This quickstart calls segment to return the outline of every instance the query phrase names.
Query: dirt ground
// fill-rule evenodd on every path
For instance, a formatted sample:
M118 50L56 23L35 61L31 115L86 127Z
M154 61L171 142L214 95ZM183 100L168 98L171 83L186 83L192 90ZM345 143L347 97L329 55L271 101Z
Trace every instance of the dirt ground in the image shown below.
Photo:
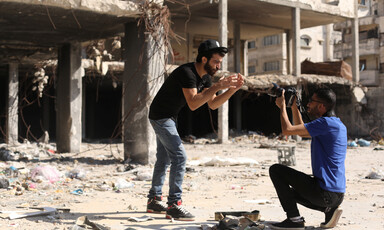
M233 139L231 143L225 144L203 143L208 141L200 141L194 144L185 143L188 156L188 164L183 187L183 205L196 216L196 221L191 222L173 221L166 219L164 214L146 214L146 196L150 186L151 166L130 165L121 163L118 159L122 153L122 144L83 144L81 154L56 154L27 161L0 161L2 168L12 166L32 170L38 166L51 166L64 175L54 183L26 181L36 189L22 191L19 195L15 195L15 189L0 189L2 218L0 218L0 229L84 229L75 224L78 217L87 216L90 221L110 229L199 229L203 225L213 226L217 224L214 213L221 211L249 211L258 210L266 230L270 223L284 220L285 216L268 175L269 166L278 162L276 146L284 144L275 140L266 140L267 146L249 137ZM384 182L380 179L365 179L375 171L380 175L383 169L384 151L378 146L371 145L370 147L359 147L348 149L346 162L347 182L347 191L342 207L344 211L338 225L335 229L339 230L362 229L384 229ZM309 147L310 141L306 140L297 143L293 142L288 143L295 145L296 169L311 173ZM307 229L320 229L319 225L324 219L324 214L299 205L299 210L305 218ZM54 214L46 216L25 217L11 220L7 211L21 211L36 212L35 207L51 207L59 210ZM138 222L130 221L130 217L153 217L153 220ZM168 178L164 187L165 198L168 191ZM11 184L23 180L20 174ZM123 188L117 190L112 187L119 186ZM207 162L210 158L212 166ZM77 172L76 176L70 173Z

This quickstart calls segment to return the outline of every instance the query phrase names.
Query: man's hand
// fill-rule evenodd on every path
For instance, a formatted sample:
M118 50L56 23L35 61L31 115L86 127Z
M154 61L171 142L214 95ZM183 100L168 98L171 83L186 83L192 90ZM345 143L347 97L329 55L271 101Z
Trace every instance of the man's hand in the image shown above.
M278 109L282 109L282 107L285 107L285 99L284 95L285 91L283 88L282 95L280 97L276 98L275 104L280 108Z
M219 90L229 89L233 89L238 90L244 83L244 77L240 74L234 74L227 77L222 76L216 84Z
M239 73L237 75L237 81L234 88L233 87L230 89L234 89L236 91L238 90L243 86L244 82L244 76Z

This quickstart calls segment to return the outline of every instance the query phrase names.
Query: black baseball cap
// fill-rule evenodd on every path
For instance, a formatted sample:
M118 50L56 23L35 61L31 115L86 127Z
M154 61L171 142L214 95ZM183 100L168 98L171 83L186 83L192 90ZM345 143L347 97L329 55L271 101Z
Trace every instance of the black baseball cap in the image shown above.
M212 39L208 39L200 44L198 50L198 54L200 55L205 54L209 52L219 52L228 53L228 48L224 47L221 47L218 41Z

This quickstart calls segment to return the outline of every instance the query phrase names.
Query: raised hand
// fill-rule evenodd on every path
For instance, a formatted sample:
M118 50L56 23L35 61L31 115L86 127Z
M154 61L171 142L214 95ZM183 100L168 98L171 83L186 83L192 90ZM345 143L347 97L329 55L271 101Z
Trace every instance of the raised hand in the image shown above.
M237 80L235 86L235 88L233 89L237 90L241 88L241 87L244 83L244 76L239 73L237 75Z
M227 89L234 89L236 90L240 88L244 83L244 77L240 74L234 74L227 77L221 77L219 81L216 83L218 86L220 90Z

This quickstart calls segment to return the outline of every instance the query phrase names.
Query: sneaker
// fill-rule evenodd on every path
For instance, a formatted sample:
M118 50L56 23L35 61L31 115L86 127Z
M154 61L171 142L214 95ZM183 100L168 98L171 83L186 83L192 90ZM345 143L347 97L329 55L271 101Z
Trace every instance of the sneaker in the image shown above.
M324 229L331 228L335 227L336 226L343 211L341 208L337 207L333 208L328 212L325 212L325 222L321 223L320 226L320 227Z
M273 229L278 229L283 230L281 229L294 230L304 230L305 228L304 222L305 224L304 218L300 218L302 219L298 222L294 222L288 218L282 222L273 224L270 226L272 230Z
M157 196L153 198L149 198L147 204L147 212L150 213L159 213L163 214L166 213L167 209L166 203L162 202L162 198L161 196Z
M189 212L181 206L182 202L181 200L178 201L168 206L168 208L166 212L166 218L168 219L172 219L184 221L193 221L195 220L195 216L194 216Z

